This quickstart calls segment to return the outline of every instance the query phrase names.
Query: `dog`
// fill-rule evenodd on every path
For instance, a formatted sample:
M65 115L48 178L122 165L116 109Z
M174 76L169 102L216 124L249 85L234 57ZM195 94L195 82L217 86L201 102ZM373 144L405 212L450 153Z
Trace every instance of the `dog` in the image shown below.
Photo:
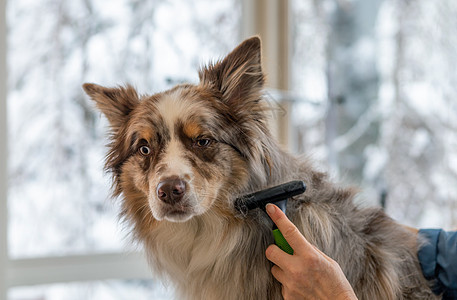
M113 195L121 199L121 218L130 224L132 237L143 245L152 270L174 284L179 299L282 299L280 283L275 280L270 271L272 265L265 257L265 249L274 242L271 233L271 220L259 210L253 210L246 216L239 216L234 207L234 200L239 196L292 180L303 180L307 185L306 193L288 200L287 215L306 238L340 265L359 299L437 299L422 274L417 257L418 241L417 231L409 229L396 223L379 208L361 208L352 203L356 190L335 185L325 173L317 170L309 160L297 158L281 149L268 130L268 118L270 107L265 101L263 89L265 78L261 65L261 42L257 36L243 42L224 58L201 69L198 84L182 84L161 93L141 96L129 85L112 88L86 83L82 87L109 121L111 131L109 148L106 160L106 170L113 174Z

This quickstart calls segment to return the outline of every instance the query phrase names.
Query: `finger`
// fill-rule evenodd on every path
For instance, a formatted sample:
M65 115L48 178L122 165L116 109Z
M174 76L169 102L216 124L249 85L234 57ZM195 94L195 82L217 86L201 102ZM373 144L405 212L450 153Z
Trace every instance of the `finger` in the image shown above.
M286 240L295 252L301 252L308 251L311 245L304 237L297 228L287 217L277 206L269 203L266 207L266 211L272 220L277 226Z
M287 277L283 270L279 267L276 265L275 265L271 268L271 272L274 278L283 285L284 285L287 279Z
M287 269L287 268L292 262L292 256L288 254L275 245L270 245L266 250L265 254L266 254L267 259L269 260L276 265L283 269Z

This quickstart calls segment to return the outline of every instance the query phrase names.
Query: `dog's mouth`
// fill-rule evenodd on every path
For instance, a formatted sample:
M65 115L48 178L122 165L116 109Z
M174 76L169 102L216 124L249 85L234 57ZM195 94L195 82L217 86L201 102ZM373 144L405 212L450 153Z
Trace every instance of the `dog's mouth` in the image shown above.
M157 218L162 219L173 222L183 222L187 221L193 217L195 214L196 216L195 210L191 205L181 204L179 205L162 205L159 212Z
M190 214L191 213L187 210L179 209L171 209L166 213L165 218L179 219L184 218Z

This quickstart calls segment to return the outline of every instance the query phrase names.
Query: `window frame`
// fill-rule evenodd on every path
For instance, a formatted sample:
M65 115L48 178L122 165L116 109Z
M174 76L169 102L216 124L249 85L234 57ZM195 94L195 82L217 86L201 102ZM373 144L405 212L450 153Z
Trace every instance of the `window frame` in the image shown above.
M116 253L106 253L22 259L9 259L8 254L8 210L7 199L8 177L7 108L7 27L6 12L7 0L0 0L0 300L7 300L9 288L34 285L115 279L151 279L152 275L142 254L122 252ZM240 40L255 35L260 35L263 42L263 64L266 71L272 75L266 85L270 88L281 91L288 90L290 30L289 20L290 12L289 1L263 0L241 1ZM280 142L287 147L289 143L289 114L286 113L279 117L275 132ZM289 111L288 101L277 100L284 103L283 111Z
M7 68L6 63L6 36L7 32L6 27L6 0L0 0L0 300L7 300L7 288L6 277L8 272L7 267L8 262L7 227L8 222L7 219L7 118L6 104L7 88L7 76L6 72Z

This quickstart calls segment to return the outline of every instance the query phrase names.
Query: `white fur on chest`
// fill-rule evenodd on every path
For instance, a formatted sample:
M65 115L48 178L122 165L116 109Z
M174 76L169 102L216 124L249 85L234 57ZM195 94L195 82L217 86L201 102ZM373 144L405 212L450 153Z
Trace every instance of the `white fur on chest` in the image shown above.
M269 271L271 267L264 255L265 242L262 238L261 230L254 232L246 228L246 224L242 222L230 222L213 213L208 213L184 223L163 222L151 235L151 239L145 243L151 265L154 270L174 284L179 295L179 299L222 299L226 300L237 299L261 299L271 298L271 284L273 280Z
M213 214L209 213L184 223L163 222L153 233L146 247L151 265L154 270L176 284L177 290L185 290L186 296L190 299L196 299L189 292L205 289L205 295L199 295L204 299L208 299L220 292L218 283L212 281L222 278L230 278L235 271L240 272L240 268L233 265L234 261L233 257L235 249L239 246L241 234L241 226L230 224ZM232 278L233 283L237 280Z

